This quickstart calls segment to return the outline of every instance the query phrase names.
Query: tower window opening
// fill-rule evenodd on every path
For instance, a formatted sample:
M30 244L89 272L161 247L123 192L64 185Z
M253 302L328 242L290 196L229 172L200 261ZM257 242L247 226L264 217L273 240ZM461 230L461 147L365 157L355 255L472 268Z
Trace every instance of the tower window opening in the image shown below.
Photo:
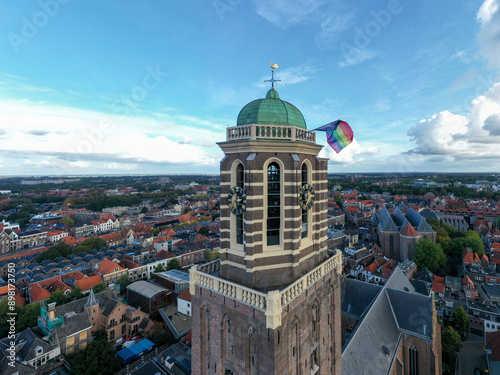
M419 371L418 366L418 351L415 345L411 345L409 349L409 370L410 375L418 375Z
M307 237L308 233L308 210L302 209L301 217L302 219L301 234L301 238L303 238ZM306 163L302 163L301 176L301 186L307 185L308 181L308 171Z
M244 213L241 214L236 216L236 239L238 244L243 244L244 234L244 219L243 217ZM244 169L242 164L239 164L236 171L236 186L241 188L244 189ZM238 207L239 209L240 207L240 203L237 203Z
M268 212L267 223L267 245L279 245L280 241L280 224L281 198L280 169L277 163L273 162L268 166L267 173L267 208Z

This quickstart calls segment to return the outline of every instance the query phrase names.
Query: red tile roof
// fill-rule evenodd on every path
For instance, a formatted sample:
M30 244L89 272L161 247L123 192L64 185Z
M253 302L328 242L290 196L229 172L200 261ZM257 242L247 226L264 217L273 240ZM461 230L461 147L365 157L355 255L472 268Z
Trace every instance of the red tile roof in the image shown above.
M444 293L445 289L445 285L446 284L434 281L433 280L432 287L432 291L438 293Z
M30 300L32 303L42 301L51 297L51 293L48 290L37 284L34 284L30 289L29 293L30 295Z
M191 302L191 295L189 291L189 289L185 289L178 297L179 298L189 302Z
M403 230L401 233L401 235L412 237L416 237L420 235L414 228L411 224L408 224Z
M434 276L434 281L440 283L442 283L444 286L445 282L445 278L443 277L438 276Z
M65 278L70 278L76 280L77 280L81 279L85 277L85 274L77 270L62 275L61 278L63 280L67 279Z
M76 286L81 288L81 291L84 292L89 290L94 287L99 283L102 281L100 275L92 275L94 276L87 277L77 280L76 281Z
M117 266L119 271L124 269L120 266L120 265L108 259L105 259L99 266L97 270L97 273L101 275L109 274L110 273L115 272L114 270Z

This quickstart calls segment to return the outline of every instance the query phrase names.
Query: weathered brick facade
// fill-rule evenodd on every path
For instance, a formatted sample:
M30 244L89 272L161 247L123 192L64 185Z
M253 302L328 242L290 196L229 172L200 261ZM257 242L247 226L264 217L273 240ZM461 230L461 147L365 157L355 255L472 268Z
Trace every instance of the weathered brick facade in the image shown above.
M340 307L340 278L337 270L332 270L282 309L281 317L282 325L275 330L266 328L266 317L264 312L213 291L197 286L195 293L192 297L193 309L193 331L200 334L193 334L192 349L193 374L225 374L226 369L231 374L325 374L341 375L341 345L340 336L341 332Z

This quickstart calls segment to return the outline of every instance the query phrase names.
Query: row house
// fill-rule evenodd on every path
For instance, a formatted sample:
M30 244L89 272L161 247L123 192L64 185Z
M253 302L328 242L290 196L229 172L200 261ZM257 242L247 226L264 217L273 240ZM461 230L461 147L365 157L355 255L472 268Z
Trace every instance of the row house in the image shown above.
M18 242L17 249L21 249L33 247L43 245L45 245L47 241L47 231L30 231L28 232L20 233L18 236Z
M134 281L144 279L148 278L147 277L147 265L141 265L131 260L127 259L123 259L121 260L120 261L120 266L124 268L128 269L128 274L129 280Z
M465 295L468 300L477 300L479 296L478 289L477 291L476 287L472 281L468 276L465 276L462 280L462 284Z
M128 275L128 269L122 267L118 264L108 259L104 259L102 263L98 267L95 273L101 276L103 282L107 285L113 283L117 283L120 278L124 275Z
M467 311L469 318L469 326L471 333L476 334L482 336L486 330L497 330L497 324L500 328L500 312L497 305L482 302L472 301L467 300ZM486 326L487 323L489 327Z
M468 277L476 284L499 284L499 277L497 273L492 268L488 267L468 265L463 264L463 274Z
M125 242L120 233L121 232L112 232L114 233L110 233L99 236L99 238L100 238L105 241L107 246L109 247L113 246L117 246L124 243Z
M47 233L47 238L48 242L54 243L58 242L69 235L70 234L66 231L60 230L54 230L56 231L51 231Z
M99 233L108 232L119 227L119 224L117 225L118 222L110 218L108 219L93 220L92 223L94 225L94 229L95 233Z
M71 229L71 233L75 238L89 236L95 233L95 226L89 221L83 221L85 222L80 222L74 225Z

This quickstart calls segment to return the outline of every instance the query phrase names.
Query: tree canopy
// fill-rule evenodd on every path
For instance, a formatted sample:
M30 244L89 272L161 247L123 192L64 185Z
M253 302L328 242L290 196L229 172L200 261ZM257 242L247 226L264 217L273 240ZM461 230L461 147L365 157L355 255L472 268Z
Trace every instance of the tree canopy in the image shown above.
M453 316L453 324L455 328L458 332L463 334L464 333L469 332L468 316L466 312L461 305L454 311Z
M16 318L16 333L20 332L29 327L36 326L38 317L40 314L40 309L41 303L32 303L25 306L21 306L16 304L14 308L17 315ZM5 298L0 301L0 318L2 322L6 322L9 317L10 316L6 314L13 311L9 310L8 302L8 298ZM8 334L9 326L8 324L0 324L0 338L4 337Z
M168 262L167 267L167 271L170 270L176 269L180 270L181 268L179 260L176 258L171 258Z
M461 237L457 238L453 241L452 248L454 253L461 255L463 250L468 247L472 249L472 251L480 255L485 254L484 245L478 233L474 231L468 231L463 233L462 233Z
M81 350L74 354L68 356L67 358L75 375L111 375L117 372L120 368L118 359L112 346L107 340L105 336L96 332L95 340L90 343L85 349Z
M442 331L442 335L441 340L442 344L443 364L443 375L449 375L454 374L455 366L455 353L460 351L463 345L459 334L450 326L446 326Z
M415 255L413 259L417 265L419 269L424 268L424 267L428 269L434 273L440 268L444 267L446 263L446 257L440 245L433 243L430 239L425 238L418 241L415 246Z

